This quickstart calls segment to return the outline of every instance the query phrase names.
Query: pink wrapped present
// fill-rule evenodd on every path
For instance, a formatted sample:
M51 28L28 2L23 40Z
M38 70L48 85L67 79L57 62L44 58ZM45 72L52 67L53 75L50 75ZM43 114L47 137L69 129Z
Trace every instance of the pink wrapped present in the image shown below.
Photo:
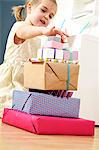
M62 49L63 47L63 43L59 42L52 40L54 41L48 41L45 43L44 43L43 47L51 48Z
M78 60L78 51L72 51L72 60L76 60L74 61Z
M76 61L78 60L78 51L72 51L72 52L64 50L64 60L70 60L73 61L71 60Z
M64 60L69 60L70 58L70 52L69 51L65 51L64 49Z
M95 122L93 121L83 119L65 118L56 117L42 116L32 115L25 113L19 112L21 111L16 111L12 109L5 108L4 111L2 122L19 128L29 131L36 134L55 134L72 135L87 135L93 136L94 134L94 126Z

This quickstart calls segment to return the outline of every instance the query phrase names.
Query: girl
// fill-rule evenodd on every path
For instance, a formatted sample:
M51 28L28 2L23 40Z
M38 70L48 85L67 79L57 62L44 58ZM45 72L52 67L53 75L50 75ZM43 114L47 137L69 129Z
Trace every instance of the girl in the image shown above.
M10 32L7 42L5 55L3 64L0 67L0 117L2 114L3 108L6 107L10 107L11 105L11 96L14 89L17 89L24 90L23 83L23 68L24 62L26 62L28 58L35 57L36 57L36 51L40 46L40 41L38 37L39 36L44 35L49 36L59 34L63 41L66 36L62 31L60 31L54 27L50 28L47 27L52 19L55 15L57 10L57 5L56 0L28 0L25 5L26 6L18 6L13 8L13 14L14 14L17 21L13 26Z

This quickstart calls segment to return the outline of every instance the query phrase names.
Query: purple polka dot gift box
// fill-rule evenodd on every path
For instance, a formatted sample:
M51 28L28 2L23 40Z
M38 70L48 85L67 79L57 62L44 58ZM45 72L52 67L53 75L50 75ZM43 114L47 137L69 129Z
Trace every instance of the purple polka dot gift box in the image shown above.
M15 90L13 93L13 98L12 107L13 109L28 113L37 115L54 116L64 117L77 118L79 117L80 100L81 99L69 97L68 99L65 97L61 98L61 97L54 96L42 93L33 92L23 91L19 91Z

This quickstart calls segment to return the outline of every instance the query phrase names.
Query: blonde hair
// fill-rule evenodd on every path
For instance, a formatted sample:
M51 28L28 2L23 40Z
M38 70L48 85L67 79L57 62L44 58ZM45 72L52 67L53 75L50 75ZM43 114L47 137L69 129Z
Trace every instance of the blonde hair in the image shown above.
M42 0L26 0L26 1L25 5L16 6L12 7L12 13L15 17L16 21L24 21L26 17L26 7L27 3L31 3L33 5L39 4L41 1ZM57 3L56 0L49 0L55 3L57 7Z

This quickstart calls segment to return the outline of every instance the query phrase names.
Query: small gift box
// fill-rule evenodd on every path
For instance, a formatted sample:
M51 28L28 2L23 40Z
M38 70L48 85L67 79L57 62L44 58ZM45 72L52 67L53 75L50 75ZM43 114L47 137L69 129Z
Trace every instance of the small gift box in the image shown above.
M2 122L19 128L23 129L36 134L49 135L76 135L93 136L94 134L94 130L95 122L90 120L87 120L79 118L78 119L72 118L67 118L53 117L45 116L33 115L25 113L11 109L5 108L4 111Z
M72 60L77 61L78 59L78 51L71 51L64 49L65 50L53 48L40 48L42 49L38 49L37 54L37 58L40 59L40 58L45 60L46 59L50 59L63 60L63 59L66 60L74 61Z
M64 52L63 56L65 57L63 57L65 61L70 59L70 51L68 51L64 50L63 52Z
M62 60L63 60L63 52L65 51L56 49L54 50L55 52L55 59Z
M43 51L43 59L50 58L51 59L52 58L53 60L54 56L54 49L50 48L44 48Z
M74 60L76 60L74 61L78 60L78 51L72 51L71 54L71 58L69 59Z
M51 48L62 49L63 47L63 43L52 40L53 41L46 41L46 43L44 43L43 48Z
M70 51L64 50L64 60L77 61L78 61L78 51Z
M46 58L53 59L54 59L54 49L50 48L41 48L43 49L38 49L37 56L37 58L48 59Z
M39 59L43 59L43 49L41 48L37 50L37 58Z
M12 104L13 109L14 109L26 112L32 114L37 114L42 115L53 116L70 117L74 118L72 117L78 118L79 116L80 99L74 98L69 97L68 99L65 97L63 97L63 98L50 95L42 93L32 92L15 91L14 90L13 96L13 100Z

